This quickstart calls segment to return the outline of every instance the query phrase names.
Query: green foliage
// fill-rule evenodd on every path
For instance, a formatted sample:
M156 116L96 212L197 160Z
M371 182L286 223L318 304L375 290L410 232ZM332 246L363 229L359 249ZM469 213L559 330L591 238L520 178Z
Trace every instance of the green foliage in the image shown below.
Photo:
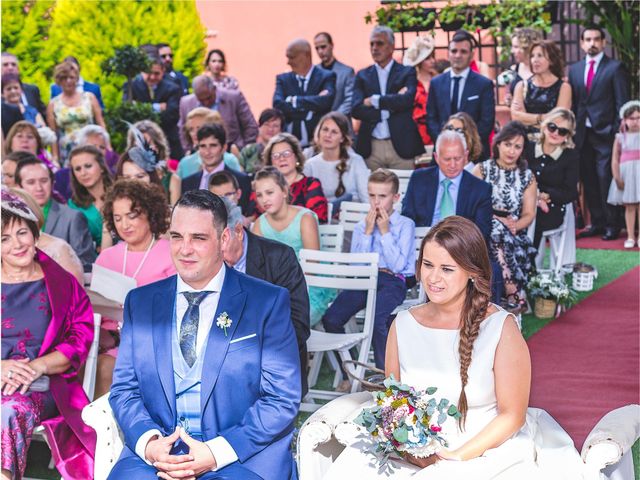
M406 8L407 0L389 4L376 10L375 15L378 24L387 26L395 31L421 31L434 28L436 16L435 9L421 7L421 6ZM368 13L365 17L366 23L372 23L372 14Z
M154 111L152 105L148 103L123 102L111 107L107 107L105 115L105 122L111 137L111 143L115 151L120 152L125 151L126 147L127 134L129 126L124 122L127 121L132 124L142 120L148 119L158 123L161 121L158 113Z
M151 64L149 57L142 49L129 45L120 48L116 48L114 56L106 59L101 65L103 71L107 76L115 74L127 77L128 91L128 97L130 101L133 97L132 92L132 79L140 72L147 71Z
M629 68L632 76L631 87L631 98L638 98L638 88L640 81L640 62L637 50L640 43L640 2L636 0L613 0L605 1L579 0L579 4L584 13L584 17L574 22L584 26L592 24L598 25L607 31L611 38L612 43L618 55L620 61Z
M2 48L16 54L20 60L21 72L24 80L38 85L47 101L53 69L65 56L72 55L78 59L82 67L82 77L101 85L106 106L113 106L121 102L123 77L117 75L110 76L102 71L102 62L113 56L118 46L165 42L172 46L174 53L174 67L190 78L201 72L205 54L204 28L200 21L194 0L183 1L177 0L164 1L138 0L107 1L69 0L2 0Z

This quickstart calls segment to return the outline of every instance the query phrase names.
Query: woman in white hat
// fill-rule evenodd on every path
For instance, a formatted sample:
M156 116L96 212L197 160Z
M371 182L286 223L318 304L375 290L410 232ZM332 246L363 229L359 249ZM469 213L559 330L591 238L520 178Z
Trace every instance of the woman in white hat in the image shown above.
M435 42L432 36L422 37L418 36L404 54L403 64L407 66L414 66L416 70L418 81L413 113L413 118L418 127L424 145L433 145L433 140L428 136L426 125L426 109L429 87L431 79L437 75L434 52L435 48Z

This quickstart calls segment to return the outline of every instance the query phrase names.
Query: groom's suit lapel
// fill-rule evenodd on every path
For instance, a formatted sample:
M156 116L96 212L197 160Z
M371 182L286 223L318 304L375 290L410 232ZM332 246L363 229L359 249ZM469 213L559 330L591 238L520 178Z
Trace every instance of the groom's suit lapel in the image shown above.
M229 344L242 317L247 295L242 289L239 282L240 275L230 268L223 267L226 271L225 278L219 300L217 310L214 317L204 353L201 392L201 412L205 411L207 403L212 393L228 350ZM217 326L217 318L225 312L232 322L225 335L223 328Z
M153 342L156 367L163 389L166 400L174 417L176 416L175 388L172 355L172 329L177 287L177 277L174 277L168 289L154 294L152 310L153 314L152 320L153 330Z

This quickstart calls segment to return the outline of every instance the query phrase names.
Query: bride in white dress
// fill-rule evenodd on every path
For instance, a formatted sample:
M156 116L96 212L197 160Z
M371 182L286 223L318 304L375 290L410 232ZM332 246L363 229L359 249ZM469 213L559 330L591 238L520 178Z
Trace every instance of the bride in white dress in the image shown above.
M379 461L370 453L374 446L369 439L363 439L345 448L325 476L325 480L352 478L382 478L422 480L582 479L579 456L567 434L553 421L541 425L533 409L527 413L531 376L531 364L528 349L513 315L491 304L490 276L491 268L484 238L474 224L464 218L453 216L444 220L431 230L423 242L418 262L418 275L430 302L399 313L389 331L386 354L386 376L392 374L402 382L420 389L432 386L439 388L434 396L455 402L463 415L459 422L450 417L443 425L443 433L449 444L435 455L422 459L411 457L391 461L392 473L378 470ZM538 445L543 438L545 447Z

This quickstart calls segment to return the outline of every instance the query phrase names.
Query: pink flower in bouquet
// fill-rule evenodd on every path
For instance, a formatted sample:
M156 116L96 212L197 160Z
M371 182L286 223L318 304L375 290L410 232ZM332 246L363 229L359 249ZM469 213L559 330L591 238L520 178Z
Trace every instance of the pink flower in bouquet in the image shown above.
M431 425L430 428L431 431L436 432L440 432L442 429L442 427L437 425Z
M398 422L408 416L410 412L408 406L406 405L402 405L393 413L393 417L395 422Z

